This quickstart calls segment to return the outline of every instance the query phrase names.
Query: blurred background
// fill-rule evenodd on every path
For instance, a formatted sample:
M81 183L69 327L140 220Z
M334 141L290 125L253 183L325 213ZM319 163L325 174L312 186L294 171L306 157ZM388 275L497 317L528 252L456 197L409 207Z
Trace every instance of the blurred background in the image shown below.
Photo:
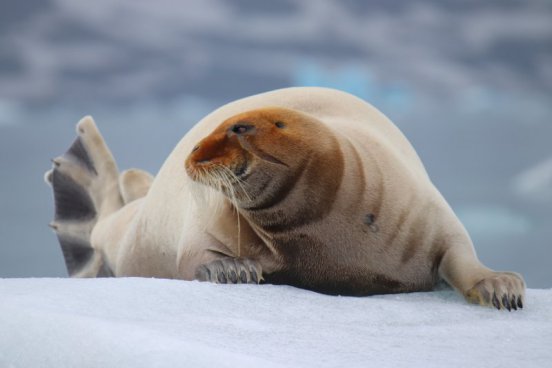
M74 125L83 115L93 114L121 168L139 167L155 173L179 140L193 124L216 107L236 99L277 88L312 85L340 88L371 102L395 122L415 146L433 180L469 230L481 261L494 269L521 271L531 288L552 287L552 2L547 0L427 1L315 1L195 0L191 1L37 0L13 1L0 0L0 277L66 276L66 271L56 238L47 226L54 213L50 189L43 183L43 174L50 166L49 159L63 153L74 138Z

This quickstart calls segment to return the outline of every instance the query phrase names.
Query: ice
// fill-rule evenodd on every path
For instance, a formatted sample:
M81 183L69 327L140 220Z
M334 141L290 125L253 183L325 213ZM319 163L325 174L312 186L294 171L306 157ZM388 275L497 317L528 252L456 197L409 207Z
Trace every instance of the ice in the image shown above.
M356 298L328 296L286 286L229 285L141 278L118 278L114 279L0 279L0 367L300 367L543 367L552 367L552 290L528 290L525 309L514 312L501 311L467 304L461 296L450 290Z

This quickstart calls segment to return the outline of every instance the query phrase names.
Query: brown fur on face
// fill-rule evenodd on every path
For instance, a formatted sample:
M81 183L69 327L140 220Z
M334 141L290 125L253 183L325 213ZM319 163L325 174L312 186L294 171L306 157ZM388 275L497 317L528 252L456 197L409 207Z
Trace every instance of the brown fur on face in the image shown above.
M226 120L209 135L196 145L186 160L186 171L192 179L222 190L227 195L227 185L231 183L242 208L247 209L269 207L288 193L296 183L297 178L305 168L315 162L320 165L325 165L325 170L333 166L340 166L333 161L340 161L340 155L333 138L326 127L313 118L299 112L282 108L264 108L243 113ZM223 171L230 179L220 188L216 177Z

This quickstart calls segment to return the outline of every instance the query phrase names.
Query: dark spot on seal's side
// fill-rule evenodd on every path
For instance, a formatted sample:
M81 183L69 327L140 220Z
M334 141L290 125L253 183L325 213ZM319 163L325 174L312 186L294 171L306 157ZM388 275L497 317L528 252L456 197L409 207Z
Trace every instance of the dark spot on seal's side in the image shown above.
M277 121L276 123L275 121L275 125L276 127L281 129L285 127L285 124L281 121Z
M365 214L364 221L363 219L364 224L368 225L371 231L375 233L379 231L379 227L375 223L376 218L374 214L370 213L366 215Z
M372 225L375 221L375 215L371 213L370 213L366 215L364 219L364 223L368 225Z

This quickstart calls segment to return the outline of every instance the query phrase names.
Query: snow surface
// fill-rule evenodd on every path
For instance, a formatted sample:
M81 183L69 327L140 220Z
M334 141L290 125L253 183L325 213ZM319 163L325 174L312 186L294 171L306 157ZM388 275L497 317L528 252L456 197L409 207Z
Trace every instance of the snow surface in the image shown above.
M124 278L120 279L0 279L0 367L272 367L484 367L552 367L552 290L528 290L525 309L511 313L468 304L452 290L356 298L328 296L286 286L226 285L171 280Z

